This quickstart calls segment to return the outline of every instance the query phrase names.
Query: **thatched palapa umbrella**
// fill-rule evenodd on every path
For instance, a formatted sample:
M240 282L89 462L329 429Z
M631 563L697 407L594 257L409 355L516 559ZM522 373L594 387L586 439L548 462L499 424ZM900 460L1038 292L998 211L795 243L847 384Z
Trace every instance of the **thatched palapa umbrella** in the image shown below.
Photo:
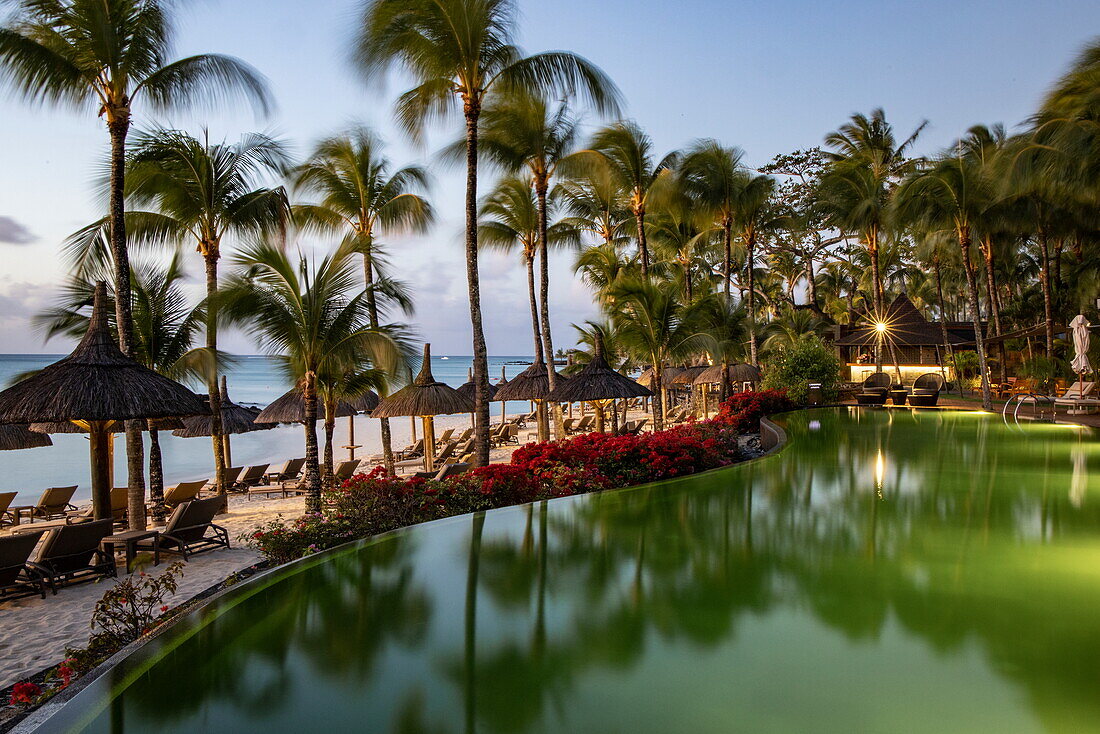
M239 405L231 401L228 395L226 376L222 376L221 380L220 401L221 409L223 450L226 466L233 466L231 450L230 436L275 428L277 423L258 423L255 418L260 414L260 410ZM186 418L182 422L182 426L173 431L174 436L186 438L205 437L211 436L211 417L203 415Z
M605 359L602 335L598 331L595 335L594 355L587 365L567 381L548 395L547 399L556 402L588 402L593 404L596 416L596 431L601 433L605 431L604 418L605 407L616 399L652 396L652 392L635 381L611 369Z
M544 418L546 408L545 404L549 393L549 379L546 365L541 357L536 357L535 362L522 372L514 377L503 386L498 386L495 399L501 401L531 401L535 402L538 415L538 425L544 426L546 422ZM555 372L559 387L568 381L567 378ZM549 438L540 436L541 441Z
M306 420L304 393L296 386L271 403L256 416L255 421L259 423L302 423ZM337 418L355 415L356 411L349 402L342 400L337 401L335 416Z
M0 450L17 450L49 446L54 444L48 435L40 432L30 431L27 424L13 424L11 425L0 425Z
M717 364L706 368L694 378L693 384L699 387L703 395L704 417L708 416L708 391L711 385L721 385L723 378L722 364ZM727 371L728 379L730 384L745 383L757 383L761 378L761 373L758 367L745 363L729 364Z
M473 380L472 372L472 368L468 370L468 381L457 388L456 391L471 401L475 401L476 385ZM497 387L486 381L485 389L489 400L494 401ZM476 414L471 413L471 425L474 425ZM502 369L502 379L503 377L503 367Z
M106 284L102 281L96 284L92 316L85 337L70 355L0 393L0 423L20 423L70 421L85 428L89 431L93 506L96 519L111 518L110 490L107 443L110 427L119 421L201 414L206 410L204 404L187 388L145 367L121 352L108 326Z
M423 425L424 463L426 471L434 471L434 415L474 412L475 407L472 401L444 383L436 381L431 371L430 344L425 343L421 370L413 382L392 395L382 399L379 404L372 412L372 417L389 418L405 416L420 417Z

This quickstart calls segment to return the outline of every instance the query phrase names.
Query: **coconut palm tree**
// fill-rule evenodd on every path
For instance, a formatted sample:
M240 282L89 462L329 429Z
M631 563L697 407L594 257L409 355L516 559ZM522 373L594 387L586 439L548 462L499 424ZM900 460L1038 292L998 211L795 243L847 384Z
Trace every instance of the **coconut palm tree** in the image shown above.
M678 160L678 153L674 152L655 162L652 139L635 121L620 121L597 131L593 136L587 150L578 152L572 165L582 170L605 164L619 188L626 192L629 211L634 219L642 277L649 277L650 259L645 222L651 192L662 173L675 167Z
M692 337L699 333L695 311L683 303L675 291L645 278L621 281L614 286L614 310L609 313L620 343L637 361L650 363L654 371L655 386L661 384L665 363L681 360L691 355L693 350ZM653 402L655 430L663 430L666 391L661 387L661 397Z
M190 303L184 285L186 278L180 256L176 253L166 265L140 265L130 270L136 356L141 363L159 373L178 381L201 381L213 367L208 351L194 346L205 321L205 303L195 306ZM77 339L87 331L95 283L106 278L110 269L109 264L99 271L73 277L65 287L56 306L34 317L32 322L43 331L47 340L59 335ZM150 443L149 458L149 488L154 520L164 520L163 489L163 467L156 422L149 424Z
M716 139L699 140L686 151L680 164L680 169L689 195L709 212L722 234L723 258L722 262L723 294L728 301L731 296L731 266L734 213L734 202L749 180L747 172L741 165L743 151L735 147L723 147Z
M293 258L284 248L262 241L243 250L233 260L238 269L223 289L222 318L248 331L265 350L282 360L285 370L302 390L305 408L306 460L304 482L307 492L307 511L320 511L321 478L316 430L320 378L354 372L370 366L395 375L406 351L389 330L371 328L365 288L361 290L352 248L346 247L311 264L303 255Z
M270 107L270 94L261 76L243 61L223 55L201 54L170 61L173 37L173 4L165 0L10 0L8 16L0 31L0 76L31 103L95 111L104 120L110 136L110 243L113 256L119 343L124 354L134 355L129 266L124 205L126 142L135 103L145 102L154 110L170 110L202 101L219 102L232 97L243 98L265 113ZM129 512L131 527L145 529L142 438L137 423L127 428L127 450L130 493Z
M831 151L824 153L829 163L819 182L818 197L827 224L844 233L857 234L870 256L872 288L872 305L876 313L883 313L885 299L879 265L879 249L887 219L891 191L913 165L906 155L927 123L921 123L909 137L899 143L881 108L872 111L871 115L856 114L845 124L824 138Z
M284 190L263 185L267 179L284 171L289 159L283 143L264 134L250 133L235 143L211 143L206 133L200 138L184 131L156 128L139 135L128 157L126 191L131 206L148 209L127 212L129 246L170 246L193 242L204 263L206 292L205 346L211 356L218 355L217 312L220 261L225 243L283 228L288 210ZM101 247L111 229L108 217L77 231L65 241L64 248L79 270L107 260L109 254ZM219 494L226 494L224 443L221 427L221 403L216 360L210 360L211 369L205 380L211 407L211 430L215 469L215 481Z
M509 252L518 248L526 266L536 362L543 361L548 348L544 330L545 322L540 329L540 317L534 270L534 262L540 251L543 225L539 202L535 190L526 178L508 177L500 181L494 190L485 197L480 208L479 246ZM550 246L576 245L579 238L576 231L561 222L557 222L544 229ZM540 442L549 441L549 425L545 411L540 411L538 429ZM553 211L553 200L546 204Z
M744 359L745 348L748 332L748 320L744 303L735 303L723 293L720 298L717 294L707 294L696 304L694 318L698 331L692 343L706 352L714 363L721 365L723 371L720 386L720 401L725 401L733 391L728 368L736 361Z
M372 287L378 282L380 259L376 236L426 232L434 221L434 212L424 194L430 187L430 176L424 167L412 165L393 171L391 162L384 154L382 141L368 128L356 126L343 133L325 139L318 143L308 160L294 171L294 182L299 189L320 196L320 202L313 204L299 204L294 207L296 218L305 225L344 233L354 240L356 249L361 253L371 327L375 329L381 328L379 298L386 290ZM380 427L384 464L388 473L395 471L389 418L380 418Z
M658 261L672 264L679 272L684 302L690 304L695 300L697 283L701 281L705 287L702 292L709 293L711 287L709 282L718 232L708 209L699 207L697 201L691 197L683 179L677 172L670 171L662 180L659 195L655 197L646 225L648 237L653 243L653 249Z
M568 216L562 220L580 232L590 236L599 244L618 250L629 244L629 227L632 217L627 207L626 193L613 174L609 163L603 158L592 158L583 170L573 172L558 183L557 189L561 206Z
M749 173L732 192L731 207L731 219L745 250L746 270L745 283L747 306L750 354L750 361L754 366L758 365L755 301L756 297L755 266L757 253L756 246L760 236L771 231L784 221L785 213L776 207L773 199L776 183L770 175Z
M481 313L477 237L477 186L480 113L499 93L580 94L601 112L617 114L620 93L608 77L594 65L573 53L554 51L527 56L514 44L516 7L513 0L368 0L364 5L363 18L356 42L355 62L368 79L396 66L410 75L416 86L401 95L396 103L399 122L414 139L421 139L426 121L445 115L460 102L464 113L466 148L465 250L473 339L473 377L476 387L475 464L488 464L489 434L487 355Z
M626 258L612 242L584 248L578 255L574 265L574 271L580 274L582 282L595 291L598 303L606 310L611 308L614 300L614 287L620 279L636 277L641 273L635 260ZM576 219L570 218L562 221L571 222Z
M982 382L983 408L992 409L992 402L979 303L978 285L970 250L975 231L981 226L982 218L993 196L993 186L987 171L974 158L961 155L957 146L954 151L948 151L908 177L897 190L894 204L899 220L916 223L928 230L949 230L955 235L967 284L969 308L974 325L975 345Z

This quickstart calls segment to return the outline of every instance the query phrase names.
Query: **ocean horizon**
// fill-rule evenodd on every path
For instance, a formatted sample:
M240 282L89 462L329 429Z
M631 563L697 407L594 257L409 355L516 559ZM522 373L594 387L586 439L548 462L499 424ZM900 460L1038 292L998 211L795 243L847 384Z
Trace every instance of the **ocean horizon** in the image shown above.
M51 435L54 446L14 451L0 451L1 491L17 491L16 505L34 503L43 490L49 487L78 485L75 501L87 501L90 497L89 457L86 437L78 434ZM234 355L234 362L225 369L230 399L239 404L265 406L292 387L274 358L266 355ZM304 454L304 431L300 425L283 425L274 429L231 437L233 465L275 464ZM162 450L166 488L178 482L211 477L213 468L212 447L210 438L180 438L172 436L169 430L158 433ZM0 354L0 386L5 387L20 374L42 368L66 356L62 354ZM455 388L466 382L473 357L469 355L433 355L431 367L434 378ZM357 416L353 419L358 457L364 458L381 451L379 422L366 416ZM502 368L509 380L530 365L534 357L526 355L504 355L488 357L491 383L499 382ZM349 418L340 418L337 422L334 440L337 458L348 458ZM122 486L126 481L125 441L120 437L115 440L115 486ZM411 420L391 419L394 447L401 448L411 440ZM469 415L440 416L438 425L469 425ZM512 401L503 407L508 414L528 411L528 403ZM491 409L494 418L500 415L501 405L493 402ZM204 385L190 384L198 392L205 392ZM319 425L318 437L323 443L323 434Z

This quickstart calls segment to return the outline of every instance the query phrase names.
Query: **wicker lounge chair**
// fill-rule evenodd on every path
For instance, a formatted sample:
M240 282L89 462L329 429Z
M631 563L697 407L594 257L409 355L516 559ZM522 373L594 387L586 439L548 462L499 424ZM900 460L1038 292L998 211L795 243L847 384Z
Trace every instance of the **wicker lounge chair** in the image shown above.
M113 557L102 550L101 541L113 532L114 522L108 519L98 521L59 526L51 529L29 563L30 567L39 575L54 594L62 586L87 580L116 576L116 567Z
M159 548L160 552L178 553L186 560L191 555L207 550L230 547L228 531L213 523L213 519L222 507L222 498L217 496L187 502L176 507L159 537ZM152 540L137 542L136 547L142 550L153 550Z
M931 407L937 405L939 395L945 383L942 376L937 373L925 373L915 379L909 399L910 405L921 407Z
M445 446L451 439L456 429L454 428L447 428L443 433L435 442L437 446Z
M270 464L248 466L239 476L233 486L237 489L243 490L249 487L259 485L264 481L264 477L269 468Z
M265 481L269 484L273 484L283 482L289 482L298 479L304 466L305 462L305 458L298 458L286 461L280 469L273 472L268 472L265 477Z
M418 456L423 455L424 451L424 443L423 439L418 439L417 441L401 450L396 453L397 457L402 460Z
M28 563L34 549L44 531L39 530L0 538L0 600L36 594L40 594L43 599L46 595L46 586L43 579Z
M233 467L226 467L224 476L225 478L225 486L228 488L232 488L236 483L244 468L240 466ZM207 481L208 485L213 484L216 480L212 479Z
M199 480L190 482L181 482L165 491L163 501L166 508L172 509L186 502L196 499L203 487L207 485L207 480Z
M502 446L511 443L519 444L519 426L511 424L506 424L491 437L491 445L498 446Z
M862 384L862 388L860 392L856 394L857 403L861 405L884 405L887 399L888 393L892 383L891 377L883 372L876 372L865 379Z
M76 509L71 503L72 498L78 488L75 486L50 488L44 491L36 505L30 506L17 506L8 508L17 522L26 519L33 521L37 519L48 520L65 517L68 512Z
M17 492L4 492L0 494L0 528L4 525L14 523L14 515L8 510L17 495Z
M354 459L343 461L336 465L333 471L334 480L339 483L349 480L355 473L361 461L360 459Z

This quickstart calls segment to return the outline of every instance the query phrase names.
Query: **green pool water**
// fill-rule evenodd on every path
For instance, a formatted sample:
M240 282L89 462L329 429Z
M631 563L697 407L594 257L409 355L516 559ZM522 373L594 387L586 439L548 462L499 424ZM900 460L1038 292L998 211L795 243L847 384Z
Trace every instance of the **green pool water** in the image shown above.
M1100 445L1089 430L1049 425L1006 426L999 416L965 412L825 409L780 417L790 439L784 450L762 460L679 481L445 520L323 556L232 592L148 646L75 697L49 724L49 731L128 732L903 732L1100 732Z

